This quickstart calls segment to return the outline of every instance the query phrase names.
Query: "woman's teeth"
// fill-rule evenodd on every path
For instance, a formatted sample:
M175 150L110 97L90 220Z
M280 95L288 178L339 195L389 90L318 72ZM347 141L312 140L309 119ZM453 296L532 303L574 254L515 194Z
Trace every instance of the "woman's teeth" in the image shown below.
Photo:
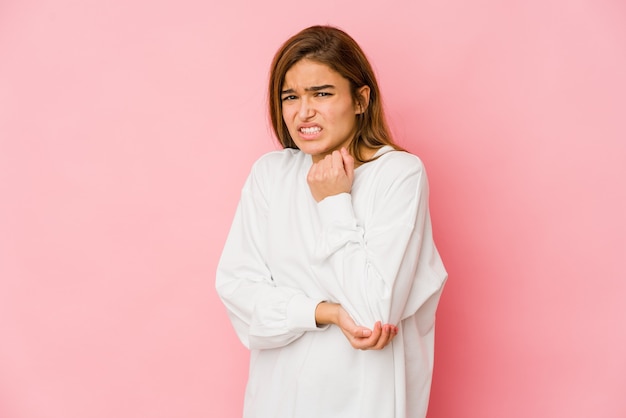
M321 131L321 128L319 127L310 127L308 128L304 127L306 128L301 128L300 131L305 134L313 134Z

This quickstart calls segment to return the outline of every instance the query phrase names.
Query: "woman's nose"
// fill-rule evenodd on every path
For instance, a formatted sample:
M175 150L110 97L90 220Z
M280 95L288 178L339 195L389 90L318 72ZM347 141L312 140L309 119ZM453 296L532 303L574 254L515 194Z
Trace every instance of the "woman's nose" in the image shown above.
M302 119L307 119L314 115L314 109L311 105L311 104L307 98L303 98L300 103L300 106L298 114L301 120Z

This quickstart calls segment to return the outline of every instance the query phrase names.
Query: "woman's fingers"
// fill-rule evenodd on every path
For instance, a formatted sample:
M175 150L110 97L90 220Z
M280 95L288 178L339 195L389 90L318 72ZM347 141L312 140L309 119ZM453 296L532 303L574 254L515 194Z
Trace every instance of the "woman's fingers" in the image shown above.
M389 324L382 325L379 321L375 325L371 335L367 338L358 339L357 344L353 344L353 347L364 350L380 350L386 347L393 339L397 334L398 331L396 326Z
M353 159L346 150L335 151L312 165L307 176L307 181L310 189L315 200L319 202L326 197L342 193L350 193L354 176Z
M350 181L350 183L352 183L354 178L354 159L347 150L346 148L342 148L340 152L341 154L344 169L346 174Z
M342 153L338 151L334 151L334 152L325 158L329 159L330 165L332 169L337 170L337 172L342 171L344 171L344 163Z
M342 331L354 349L368 350L372 349L379 350L387 346L394 338L398 331L396 326L389 324L383 324L379 321L375 323L372 330L362 326L358 326L343 308L339 307L336 324Z
M365 350L373 348L379 340L382 333L382 327L380 322L377 322L374 326L373 330L370 331L370 335L366 337L355 337L350 341L352 346L357 349Z
M390 343L397 334L396 328L394 326L387 324L383 325L383 330L381 336L373 349L378 349L378 350L382 349Z

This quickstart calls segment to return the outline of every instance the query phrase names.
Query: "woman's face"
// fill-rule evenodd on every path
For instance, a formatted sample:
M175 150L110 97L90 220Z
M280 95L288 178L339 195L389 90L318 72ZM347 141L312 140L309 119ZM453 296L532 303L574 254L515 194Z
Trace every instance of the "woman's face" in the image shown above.
M361 112L360 107L352 99L349 81L327 66L311 60L303 59L292 66L286 73L281 94L283 119L293 140L300 150L312 156L313 162L317 162L335 150L348 146L354 137L356 130L356 115ZM369 94L369 87L365 86L360 89L360 94Z

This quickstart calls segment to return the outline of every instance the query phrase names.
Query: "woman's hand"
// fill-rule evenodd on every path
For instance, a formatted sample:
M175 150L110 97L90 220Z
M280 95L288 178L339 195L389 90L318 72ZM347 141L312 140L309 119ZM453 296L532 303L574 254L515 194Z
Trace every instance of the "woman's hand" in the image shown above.
M380 321L376 322L372 331L364 327L357 326L347 312L339 305L338 321L337 326L339 326L343 333L351 344L353 348L364 350L381 350L393 340L398 331L396 326L389 324L382 325Z
M381 350L389 344L397 334L398 330L396 326L389 324L382 325L380 321L376 322L373 330L357 325L346 311L338 304L323 302L318 305L316 312L316 320L318 324L333 324L339 327L353 348L364 350Z
M350 193L354 177L354 159L344 147L339 151L334 151L323 159L312 165L307 176L307 181L314 199L318 202L329 196L344 193Z

